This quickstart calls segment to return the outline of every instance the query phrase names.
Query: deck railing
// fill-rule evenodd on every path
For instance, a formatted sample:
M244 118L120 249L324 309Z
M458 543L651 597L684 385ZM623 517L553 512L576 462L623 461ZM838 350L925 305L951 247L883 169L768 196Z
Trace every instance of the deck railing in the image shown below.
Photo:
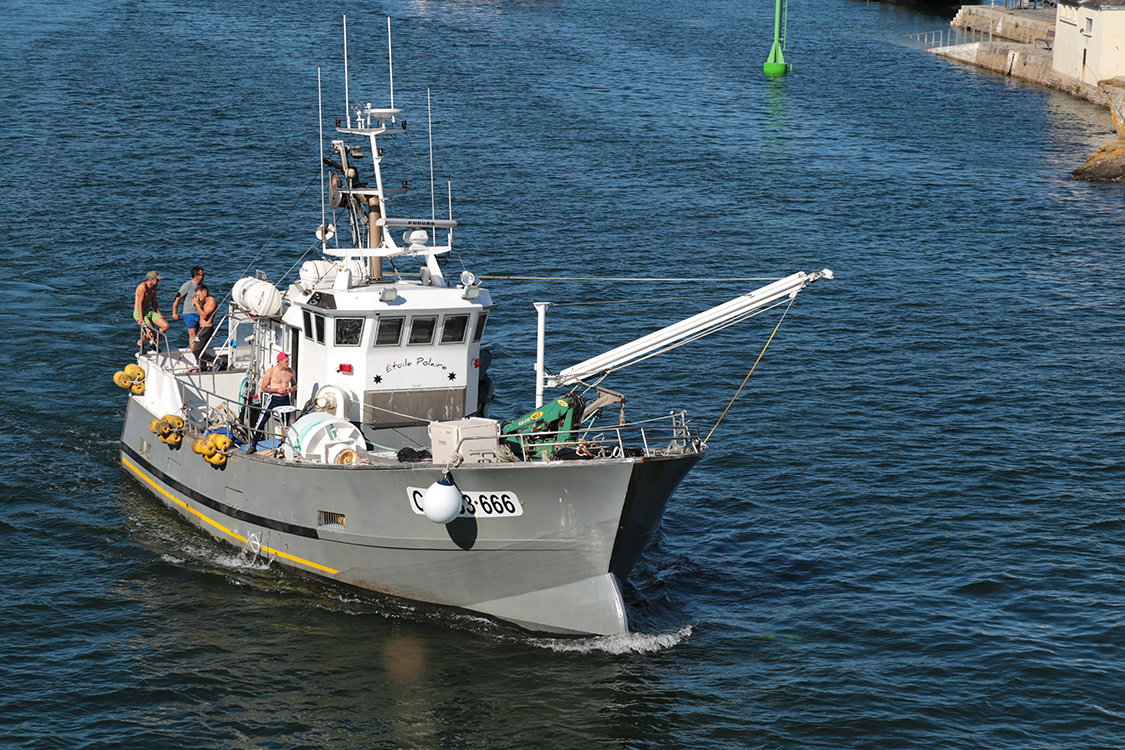
M579 430L509 434L501 437L501 444L509 446L514 457L523 461L549 458L601 458L648 457L699 453L702 449L702 443L695 428L688 420L685 411L671 413L667 416L639 422L600 427L589 426Z
M521 433L500 436L498 446L496 437L482 439L498 447L496 460L530 461L534 460L645 457L693 454L702 451L702 441L683 410L662 417L631 423L607 425L590 424L568 431ZM262 448L279 448L287 437L290 422L301 413L271 414L260 430L255 428L261 416L249 419L243 410L249 408L259 415L265 410L258 406L244 404L242 393L236 398L209 388L202 381L209 377L233 377L246 374L238 371L193 374L179 373L170 368L186 399L182 416L190 434L203 436L215 431L226 431L237 448L256 443ZM455 447L461 456L483 438L467 437Z

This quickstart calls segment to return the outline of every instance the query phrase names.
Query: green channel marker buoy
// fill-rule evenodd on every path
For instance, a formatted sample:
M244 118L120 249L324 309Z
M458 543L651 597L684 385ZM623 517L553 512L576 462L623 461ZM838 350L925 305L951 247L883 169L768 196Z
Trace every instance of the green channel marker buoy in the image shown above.
M789 67L785 62L782 50L785 42L785 31L783 27L783 1L786 7L784 27L787 27L787 0L776 0L774 39L768 58L763 67L764 75L771 77L777 77L784 76L788 71Z

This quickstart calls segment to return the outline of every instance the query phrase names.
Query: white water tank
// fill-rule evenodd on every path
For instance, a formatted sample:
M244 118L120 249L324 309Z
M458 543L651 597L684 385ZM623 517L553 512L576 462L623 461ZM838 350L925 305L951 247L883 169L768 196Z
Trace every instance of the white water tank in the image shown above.
M274 285L265 280L249 277L244 277L235 283L231 293L231 297L235 304L256 316L270 318L278 316L282 310L282 294Z
M302 416L290 428L283 447L287 461L297 456L306 461L317 463L338 463L337 459L346 451L363 451L367 446L359 428L345 420L337 418L328 413L318 412Z

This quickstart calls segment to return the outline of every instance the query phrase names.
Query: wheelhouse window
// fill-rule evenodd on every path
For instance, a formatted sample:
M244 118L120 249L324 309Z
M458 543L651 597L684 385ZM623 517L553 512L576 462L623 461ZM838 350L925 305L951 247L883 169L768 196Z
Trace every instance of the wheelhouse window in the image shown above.
M440 340L440 344L459 344L464 342L467 330L469 315L450 315L445 317L442 329Z
M303 309L304 336L308 339L320 344L324 344L325 340L325 321L324 316L315 314Z
M402 332L404 325L404 318L400 317L378 317L376 324L376 331L374 339L374 346L398 346L401 341Z
M412 318L410 332L407 340L408 345L427 345L432 344L437 323L437 316L421 316Z
M338 346L359 346L363 332L364 318L335 318L335 344Z
M472 341L474 343L478 343L482 341L488 314L487 312L480 314L477 319Z

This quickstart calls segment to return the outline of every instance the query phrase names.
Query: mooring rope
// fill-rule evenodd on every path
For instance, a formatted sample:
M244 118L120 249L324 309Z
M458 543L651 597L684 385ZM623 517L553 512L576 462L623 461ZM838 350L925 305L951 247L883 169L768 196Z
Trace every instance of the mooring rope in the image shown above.
M728 299L732 298L730 294L717 295L693 295L673 297L657 298L623 299L612 299L576 302L560 302L552 303L554 307L600 305L617 304L633 304L649 302L677 302L686 300L701 299L716 299L721 298Z
M281 229L285 224L289 216L300 202L306 192L317 179L317 177L313 177L308 183L286 213L277 224L274 230L265 241L243 271L240 278L246 275L273 238Z
M797 295L793 295L790 300L776 326L756 360L729 403L722 413L714 426L703 441L703 445L707 445L706 444L738 397L765 353L767 349L788 312Z
M507 280L556 281L601 281L624 282L731 282L754 281L775 281L784 277L735 277L713 278L690 278L622 277L555 277L533 276L495 275L477 275L481 279Z
M285 224L288 218L315 180L313 177L308 183L286 213L277 224L274 230L265 241L239 277L240 279L246 276L250 269L257 260L273 238ZM216 311L226 303L233 290L232 286L217 303ZM226 313L221 316L219 321L213 325L217 332L228 319L230 313ZM229 353L230 341L226 341L216 348L216 357L225 350ZM316 244L298 258L298 263L314 249ZM295 264L282 275L281 281L297 266Z

